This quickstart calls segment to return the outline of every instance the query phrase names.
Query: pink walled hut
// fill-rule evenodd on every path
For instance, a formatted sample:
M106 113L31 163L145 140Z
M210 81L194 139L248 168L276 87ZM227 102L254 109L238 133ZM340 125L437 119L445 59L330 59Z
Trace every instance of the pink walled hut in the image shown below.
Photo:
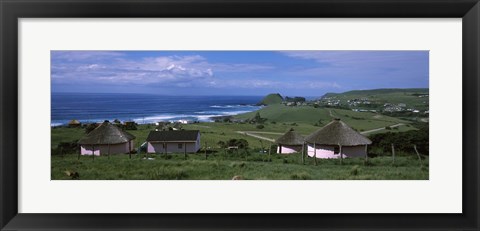
M121 129L105 120L100 126L99 126L93 130L88 134L77 142L80 146L80 154L83 155L97 155L95 156L114 154L127 153L131 152L134 148L134 141L135 137L129 133L121 130Z
M308 145L307 155L311 157L322 158L335 158L358 157L367 157L367 146L372 143L368 138L362 135L350 127L345 123L339 119L334 119L334 120L322 128L314 132L305 138L305 140Z
M196 153L200 148L200 132L197 130L169 130L165 131L151 131L147 138L147 153Z
M301 152L303 147L304 141L304 137L299 134L295 132L293 128L290 129L290 130L283 135L277 139L276 138L275 142L278 146L277 149L277 153L282 154L288 154Z

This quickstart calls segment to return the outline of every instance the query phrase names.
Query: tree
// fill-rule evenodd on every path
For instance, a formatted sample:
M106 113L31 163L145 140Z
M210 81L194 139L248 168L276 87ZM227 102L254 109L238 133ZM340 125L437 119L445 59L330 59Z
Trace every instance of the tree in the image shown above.
M252 123L257 123L261 124L265 122L266 120L266 118L262 118L259 112L257 112L254 117L249 121Z

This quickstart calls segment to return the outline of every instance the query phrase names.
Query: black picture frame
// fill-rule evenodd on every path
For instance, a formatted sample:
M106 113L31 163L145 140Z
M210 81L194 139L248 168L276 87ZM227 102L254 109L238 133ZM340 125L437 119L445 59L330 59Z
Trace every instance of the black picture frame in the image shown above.
M451 230L479 230L479 207L480 200L478 136L479 128L479 80L480 6L477 0L295 0L141 0L98 1L88 0L0 0L1 32L0 123L0 229L5 230L183 230L189 229L204 230ZM463 213L459 214L30 214L18 213L18 172L18 126L18 85L17 81L18 57L18 18L49 18L51 17L81 18L206 17L222 18L227 17L247 18L251 17L266 18L318 17L419 18L462 18L463 60L462 94L463 118L462 132L463 138Z

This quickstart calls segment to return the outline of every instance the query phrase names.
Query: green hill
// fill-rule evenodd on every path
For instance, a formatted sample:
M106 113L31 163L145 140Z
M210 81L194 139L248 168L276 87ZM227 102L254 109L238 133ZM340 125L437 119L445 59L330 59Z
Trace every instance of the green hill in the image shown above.
M262 118L267 118L267 123L271 122L284 123L298 123L323 126L330 122L334 117L342 120L352 127L360 131L374 129L389 126L400 123L406 124L411 123L400 119L379 114L370 112L356 112L348 110L329 108L316 108L309 106L298 106L292 107L281 104L276 104L265 107L257 111L236 115L235 118L240 119L252 119L256 114L258 112Z
M357 90L340 93L328 93L321 97L320 101L333 100L338 100L340 105L348 107L349 105L349 101L356 100L360 100L359 108L377 109L378 110L383 108L384 104L388 103L393 104L405 104L405 108L414 108L423 111L428 110L429 104L429 88L410 88L408 89L385 89L363 90ZM361 104L366 101L370 102L367 104Z
M264 97L257 105L265 105L263 106L269 105L278 104L282 103L284 99L283 98L279 93L273 93Z
M401 93L406 95L419 94L428 94L429 90L428 88L408 88L404 89L398 88L394 88L390 89L382 89L360 90L354 90L341 93L327 93L321 98L326 97L339 96L341 95L353 97L351 96L360 96L379 95L383 95L396 94Z

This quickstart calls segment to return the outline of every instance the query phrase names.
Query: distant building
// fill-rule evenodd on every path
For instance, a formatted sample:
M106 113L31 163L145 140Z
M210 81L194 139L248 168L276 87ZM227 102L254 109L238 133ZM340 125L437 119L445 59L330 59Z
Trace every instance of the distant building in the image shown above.
M100 126L99 126L93 130L84 137L77 142L80 146L80 154L83 155L97 155L95 156L114 154L127 153L131 152L134 148L134 144L133 144L135 137L129 133L121 130L121 129L105 120Z
M183 153L181 152L196 153L200 148L200 132L197 130L170 130L166 131L151 131L147 138L147 153L170 153L174 152Z
M340 158L343 153L343 158L348 157L365 157L367 154L367 145L372 143L369 139L359 133L350 127L345 123L339 119L334 119L334 120L322 128L314 132L305 138L305 140L308 145L308 149L307 153L310 157L325 158Z
M293 128L290 129L290 130L283 135L277 139L276 138L275 142L278 146L277 151L277 153L282 154L287 154L301 152L304 142L304 137L299 134L295 132Z

